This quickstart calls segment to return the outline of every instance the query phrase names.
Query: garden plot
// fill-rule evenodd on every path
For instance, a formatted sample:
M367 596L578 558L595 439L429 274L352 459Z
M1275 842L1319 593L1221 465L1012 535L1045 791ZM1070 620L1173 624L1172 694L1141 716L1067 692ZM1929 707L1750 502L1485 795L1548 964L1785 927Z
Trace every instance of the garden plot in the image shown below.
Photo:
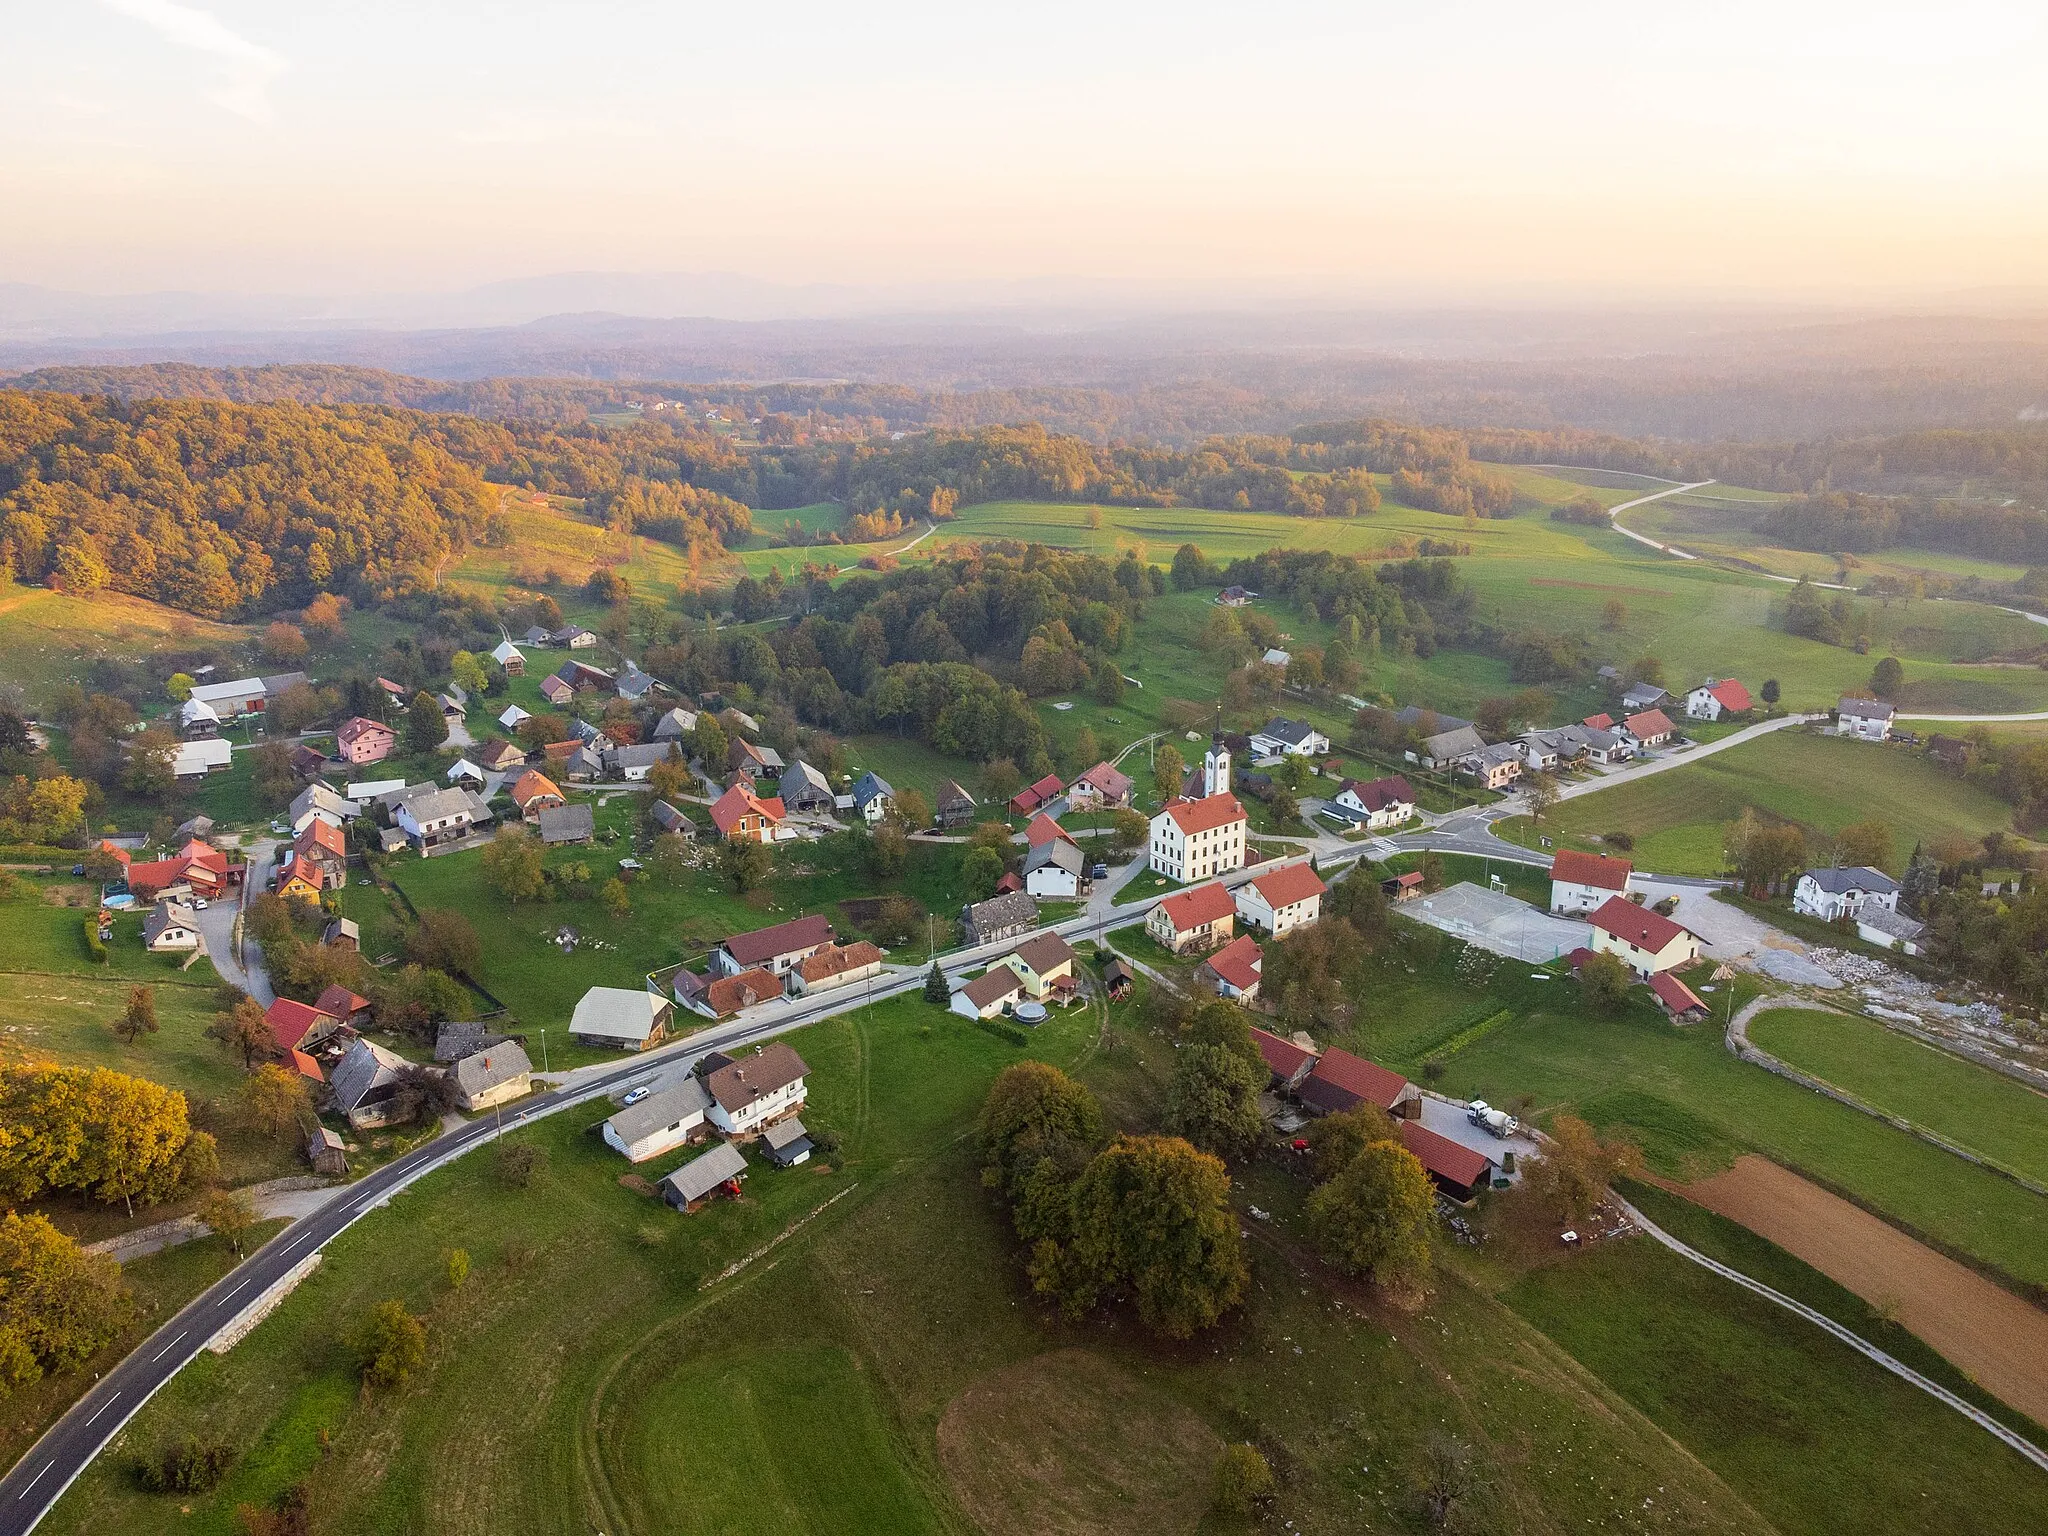
M1442 930L1468 943L1512 959L1541 964L1591 944L1592 930L1588 924L1556 918L1506 894L1462 882L1400 908L1404 914Z

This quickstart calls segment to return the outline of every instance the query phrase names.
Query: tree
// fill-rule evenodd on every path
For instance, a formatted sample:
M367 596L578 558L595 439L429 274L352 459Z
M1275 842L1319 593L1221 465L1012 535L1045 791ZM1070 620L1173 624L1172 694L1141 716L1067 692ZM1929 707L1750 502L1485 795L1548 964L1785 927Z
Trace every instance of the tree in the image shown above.
M537 897L544 886L544 869L541 845L524 826L504 826L480 853L480 863L485 882L511 905Z
M281 742L271 741L258 746L253 754L252 786L259 801L268 807L281 809L297 794L298 778L291 761L291 749Z
M1186 762L1180 751L1171 744L1162 744L1157 748L1153 766L1154 788L1160 800L1166 802L1180 797L1186 773Z
M1015 796L1024 781L1015 761L1007 757L998 757L988 762L981 771L980 782L984 797L995 802L1005 802Z
M298 1132L312 1117L310 1095L305 1079L298 1073L272 1062L257 1067L243 1082L240 1089L241 1106L253 1127L275 1138L295 1138Z
M1941 865L1939 861L1916 844L1902 879L1900 908L1915 918L1924 918L1929 909L1929 904L1939 893Z
M154 989L146 985L138 985L131 988L123 1013L112 1026L114 1035L126 1045L134 1045L143 1035L158 1033L159 1027L156 1010Z
M469 694L480 695L488 691L491 681L490 673L482 660L469 650L458 650L451 658L450 667L453 680Z
M1323 1116L1311 1123L1307 1133L1318 1181L1326 1182L1334 1178L1370 1145L1379 1142L1399 1142L1399 1134L1390 1118L1376 1106L1368 1105L1360 1108Z
M419 690L407 708L403 731L404 746L409 753L424 755L438 750L447 738L447 723L439 704L427 691Z
M1229 1177L1221 1161L1174 1136L1121 1136L1091 1160L1072 1189L1072 1239L1062 1250L1034 1255L1034 1280L1057 1294L1070 1315L1079 1316L1102 1301L1124 1296L1134 1299L1142 1326L1169 1339L1184 1339L1216 1322L1243 1299L1250 1277L1237 1215L1229 1201Z
M0 1064L0 1202L34 1199L51 1190L71 1190L107 1203L161 1200L176 1192L185 1169L180 1157L192 1135L184 1095L142 1078L102 1068L68 1067L45 1063Z
M1177 1052L1167 1088L1166 1117L1167 1127L1200 1149L1227 1159L1244 1155L1256 1146L1264 1130L1257 1099L1269 1076L1262 1062L1252 1061L1226 1046L1213 1044L1186 1044Z
M497 1176L509 1187L522 1190L529 1188L545 1166L547 1159L546 1149L532 1142L500 1142L495 1157Z
M1598 1013L1611 1014L1619 1011L1625 1004L1632 977L1618 956L1602 951L1593 954L1581 965L1578 978L1582 997L1589 1008Z
M914 831L930 827L933 822L933 813L929 799L922 791L914 789L898 790L894 798L894 819L904 828Z
M673 801L691 790L696 780L682 756L679 745L672 743L669 756L651 766L648 773L648 780L653 799Z
M1576 1116L1562 1113L1555 1118L1543 1156L1525 1167L1524 1182L1534 1196L1549 1205L1558 1218L1568 1225L1581 1224L1599 1203L1613 1179L1634 1175L1642 1166L1641 1152L1632 1144L1619 1138L1602 1142L1588 1123Z
M190 675L181 671L172 674L165 684L166 694L173 702L181 704L190 698L192 690L196 685L196 680Z
M773 868L772 856L764 845L751 839L729 839L720 846L717 856L719 870L732 885L736 894L744 895L765 882Z
M1438 1528L1449 1527L1460 1506L1472 1493L1476 1480L1472 1469L1470 1449L1455 1438L1442 1434L1432 1436L1427 1448L1420 1494L1424 1514L1431 1525Z
M471 1259L467 1250L460 1248L452 1248L443 1251L444 1276L450 1290L460 1290L468 1278L471 1271Z
M1665 670L1662 661L1653 655L1644 655L1632 662L1624 671L1625 684L1646 683L1660 687L1665 686Z
M1554 774L1546 772L1534 772L1523 779L1523 794L1533 821L1541 822L1558 803L1560 796L1560 787Z
M1894 839L1891 827L1879 818L1845 826L1838 835L1836 845L1839 864L1848 867L1862 866L1884 871L1890 867L1894 859Z
M1434 892L1442 889L1444 882L1444 865L1440 855L1433 851L1425 853L1420 868L1423 878L1422 884L1425 892Z
M204 1033L240 1058L245 1069L252 1068L256 1062L269 1059L276 1052L277 1045L266 1020L264 1007L245 995L227 1011L216 1014Z
M263 657L270 663L283 667L294 666L304 661L309 652L309 646L302 632L293 624L281 620L271 622L264 630L261 642Z
M1780 681L1775 678L1767 678L1760 688L1760 697L1767 708L1776 706L1782 695Z
M868 863L876 876L886 878L900 872L907 858L909 846L907 835L900 824L892 820L885 820L875 825L868 841Z
M622 878L615 876L606 881L600 890L600 900L608 916L616 922L624 922L631 914L632 908L630 892Z
M1602 615L1602 628L1608 631L1617 631L1622 628L1627 618L1627 607L1618 599L1609 599L1603 604Z
M1412 1293L1419 1290L1428 1269L1435 1198L1428 1176L1418 1158L1394 1141L1382 1140L1365 1144L1338 1173L1311 1192L1306 1208L1310 1229L1325 1257L1349 1273L1368 1278L1384 1289Z
M356 1334L356 1351L364 1383L371 1388L396 1388L425 1363L426 1337L423 1321L409 1313L401 1301L394 1299L375 1304L363 1320Z
M1870 680L1871 691L1880 699L1893 699L1903 685L1903 667L1896 656L1888 655L1879 660L1873 669Z
M1178 547L1170 568L1170 579L1175 591L1187 591L1211 582L1214 577L1214 568L1200 549L1191 542Z
M1067 1232L1069 1190L1103 1133L1101 1108L1091 1092L1050 1064L1023 1061L1000 1072L986 1095L977 1123L985 1186L1000 1192L1012 1207L1012 1219L1020 1236L1029 1241L1057 1239Z
M430 908L421 911L417 922L406 936L405 947L409 959L452 975L474 974L481 961L482 946L480 937L467 915L452 909Z
M654 839L649 861L651 874L662 886L673 889L681 885L688 874L690 843L679 833L664 833Z
M943 970L938 961L934 959L924 978L923 997L927 1002L942 1006L949 1005L951 991Z
M35 1382L47 1371L61 1371L80 1365L114 1337L128 1314L131 1302L121 1282L119 1265L107 1255L86 1252L41 1215L20 1215L10 1210L0 1215L0 1394Z
M979 901L991 896L1002 879L1007 866L1003 855L987 847L976 847L969 850L962 861L962 878L970 900Z
M1125 692L1125 684L1120 668L1114 661L1105 660L1096 667L1094 683L1094 695L1097 702L1107 707L1116 707L1122 704Z
M1216 1463L1213 1480L1212 1506L1221 1515L1240 1520L1250 1520L1261 1504L1272 1498L1276 1490L1275 1479L1266 1458L1249 1443L1227 1445Z
M122 786L138 797L155 799L164 796L176 785L174 765L178 744L176 737L166 729L152 727L133 739L129 747L127 759L120 775Z
M699 714L692 735L692 742L696 756L710 772L717 773L723 769L728 755L729 745L726 732L716 717L707 710Z
M241 1239L258 1222L258 1213L249 1195L240 1190L215 1189L200 1202L197 1213L201 1221L217 1236L227 1241L238 1259L243 1256Z

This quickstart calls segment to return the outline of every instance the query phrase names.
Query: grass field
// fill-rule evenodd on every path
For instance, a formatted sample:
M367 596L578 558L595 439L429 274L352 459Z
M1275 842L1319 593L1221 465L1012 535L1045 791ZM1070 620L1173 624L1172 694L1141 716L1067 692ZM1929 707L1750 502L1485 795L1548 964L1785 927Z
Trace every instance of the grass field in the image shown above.
M2048 1099L2016 1080L1948 1054L1868 1020L1812 1010L1782 1009L1762 1012L1750 1022L1750 1037L1761 1047L1798 1068L1843 1089L1872 1106L1916 1123L2035 1181L2048 1184Z
M87 663L101 657L136 663L164 646L240 645L250 639L248 630L207 620L140 599L107 592L79 599L46 588L22 586L0 573L0 678L26 688L32 707L39 705L58 684L79 679Z
M1672 874L1713 875L1724 870L1723 828L1749 805L1772 817L1797 822L1816 835L1831 836L1847 825L1871 819L1883 820L1894 830L1893 870L1902 869L1915 844L1957 833L1973 838L2011 827L2011 807L1980 788L1951 776L1911 749L1853 742L1791 728L1768 735L1691 764L1560 803L1548 816L1541 830L1564 846L1595 849L1594 837L1620 830L1636 838L1632 858L1637 867ZM1499 827L1501 836L1533 845L1534 831L1524 817Z

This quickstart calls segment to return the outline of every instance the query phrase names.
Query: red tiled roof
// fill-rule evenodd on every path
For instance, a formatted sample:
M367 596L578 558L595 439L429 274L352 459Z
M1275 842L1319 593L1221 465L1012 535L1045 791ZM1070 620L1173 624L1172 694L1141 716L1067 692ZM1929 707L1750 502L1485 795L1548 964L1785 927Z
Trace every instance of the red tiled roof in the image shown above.
M1027 843L1032 849L1055 839L1063 839L1071 843L1075 841L1057 821L1041 812L1035 815L1026 830Z
M1415 804L1415 794L1404 778L1397 775L1368 781L1348 780L1339 787L1339 796L1348 790L1370 812L1377 812L1396 804Z
M1314 1054L1277 1035L1258 1028L1251 1028L1250 1034L1269 1070L1283 1080L1291 1080L1296 1073L1316 1059Z
M1397 874L1393 878L1394 883L1398 888L1407 889L1421 885L1425 878L1424 873L1419 870L1412 870Z
M1593 926L1652 954L1659 953L1675 939L1690 932L1681 925L1657 912L1617 896L1606 901L1589 919Z
M1550 870L1553 881L1584 885L1620 892L1626 890L1632 870L1631 861L1566 849L1556 855Z
M1062 793L1063 786L1057 774L1048 774L1028 787L1043 801L1055 798Z
M337 1019L345 1020L355 1013L371 1007L369 1000L336 983L330 985L322 992L314 1005L317 1011L327 1014Z
M366 717L356 716L346 721L337 731L337 741L343 747L347 747L363 736L380 733L385 737L395 740L396 733L389 726Z
M784 808L780 798L762 799L757 797L740 782L734 782L710 808L714 825L721 835L729 835L748 814L760 816L771 822L783 820Z
M826 948L804 960L797 969L807 983L826 979L881 962L882 951L871 942L863 940L851 944Z
M1704 1001L1673 973L1666 970L1653 976L1649 984L1652 991L1671 1012L1678 1013L1696 1009L1703 1012L1707 1009Z
M1233 794L1222 792L1196 800L1174 802L1166 807L1166 813L1185 834L1196 834L1248 819L1246 812Z
M341 859L347 858L345 840L340 828L319 817L314 817L300 833L293 844L295 857L305 857L317 849Z
M1107 798L1116 799L1128 794L1133 786L1133 779L1105 761L1097 764L1086 771L1074 781L1077 786L1084 783L1093 787Z
M727 937L720 944L742 967L754 967L782 955L820 948L831 943L834 937L832 925L823 914L809 914L758 930Z
M281 1051L295 1049L311 1029L321 1021L338 1022L333 1016L317 1008L286 998L277 998L265 1012L264 1017Z
M1603 712L1585 718L1580 724L1590 729L1609 731L1614 730L1614 722L1610 714Z
M509 791L514 803L523 809L535 799L550 796L558 800L565 799L559 787L544 774L535 769L528 769L515 780Z
M1276 910L1325 894L1328 888L1307 860L1303 860L1283 866L1260 875L1250 882L1271 909Z
M1406 1095L1409 1084L1401 1075L1343 1050L1332 1047L1320 1057L1308 1080L1316 1085L1334 1089L1354 1102L1370 1102L1384 1109L1392 1109Z
M1713 685L1707 691L1720 702L1724 709L1734 712L1742 712L1753 708L1753 701L1746 687L1738 680L1729 677Z
M1242 992L1256 987L1260 980L1261 950L1250 934L1240 936L1210 956L1204 963L1218 978Z
M1672 722L1661 709L1653 709L1626 717L1622 727L1637 738L1647 738L1671 734L1674 729Z
M1176 932L1184 932L1234 915L1234 901L1229 891L1219 883L1212 882L1191 890L1181 891L1165 898L1161 905Z
M754 967L735 976L723 977L711 983L705 990L706 1002L714 1014L721 1017L744 1007L779 996L783 990L781 980L768 970Z
M325 1079L318 1062L312 1056L294 1047L290 1052L293 1067L304 1077L315 1083L323 1083Z
M1486 1178L1492 1162L1485 1154L1428 1129L1415 1121L1402 1120L1399 1125L1403 1146L1423 1164L1426 1170L1459 1187L1469 1189Z

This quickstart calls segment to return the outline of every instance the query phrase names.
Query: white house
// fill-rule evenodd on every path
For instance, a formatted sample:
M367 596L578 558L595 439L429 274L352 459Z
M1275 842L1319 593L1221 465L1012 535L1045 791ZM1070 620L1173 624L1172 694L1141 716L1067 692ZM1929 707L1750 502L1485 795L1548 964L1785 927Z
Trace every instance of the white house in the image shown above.
M736 1059L715 1052L699 1065L704 1071L704 1083L712 1102L706 1113L711 1125L730 1138L750 1135L760 1130L766 1123L798 1109L805 1102L807 1066L793 1048L778 1040Z
M1074 843L1064 837L1053 837L1031 848L1023 863L1024 887L1034 898L1073 899L1079 896L1085 870L1085 857Z
M1803 873L1793 889L1794 912L1831 922L1845 915L1858 915L1867 907L1896 912L1901 886L1881 871L1868 867L1814 868Z
M1414 792L1405 779L1396 775L1365 782L1346 780L1333 800L1334 805L1350 812L1370 830L1378 830L1403 824L1416 814L1416 802Z
M647 743L614 748L603 756L608 769L617 772L626 782L641 782L646 780L652 767L668 758L673 748L669 743Z
M1238 920L1278 938L1298 927L1311 925L1319 919L1321 899L1328 889L1308 860L1301 860L1266 872L1237 887L1232 895Z
M1198 978L1206 983L1223 999L1248 1003L1256 998L1261 980L1262 954L1257 941L1249 934L1243 934L1206 958L1197 969Z
M878 775L870 771L864 773L853 787L852 792L855 807L864 821L871 825L880 822L894 806L894 792L892 787Z
M987 1019L997 1015L1022 998L1023 983L1017 972L999 961L990 967L982 976L969 981L952 992L949 1003L951 1011L971 1019Z
M468 836L475 821L470 798L461 788L433 789L402 801L395 808L393 821L420 851Z
M1622 722L1621 733L1640 748L1646 749L1667 743L1675 733L1675 727L1661 708L1653 708L1646 711L1631 714Z
M209 773L228 770L232 765L233 750L230 742L221 737L195 739L178 743L172 759L172 770L176 778L201 777Z
M1725 714L1744 714L1754 706L1745 685L1733 678L1717 680L1711 678L1685 695L1685 713L1691 718L1717 722Z
M144 921L143 935L146 948L152 952L190 951L199 948L202 942L195 911L187 905L168 901L159 901Z
M1596 911L1612 898L1626 895L1632 874L1632 864L1627 860L1569 850L1557 854L1550 871L1552 885L1550 907L1553 912L1571 913Z
M1653 910L1616 895L1605 902L1591 917L1594 951L1613 954L1636 975L1644 979L1700 959L1700 939L1683 926Z
M1249 816L1229 789L1229 753L1218 744L1204 757L1204 798L1171 802L1150 820L1149 868L1185 884L1241 868L1245 862Z
M635 1163L648 1161L704 1133L712 1098L701 1079L685 1068L655 1083L645 1098L624 1107L604 1122L601 1134L605 1143Z
M823 914L809 914L770 927L724 938L711 954L712 968L718 975L735 976L759 967L779 977L832 944L835 936L831 923Z
M1895 716L1895 706L1882 700L1843 697L1838 700L1836 734L1861 740L1882 742L1889 739Z
M1276 716L1250 738L1251 749L1257 756L1314 756L1326 754L1331 750L1330 738L1307 723Z

